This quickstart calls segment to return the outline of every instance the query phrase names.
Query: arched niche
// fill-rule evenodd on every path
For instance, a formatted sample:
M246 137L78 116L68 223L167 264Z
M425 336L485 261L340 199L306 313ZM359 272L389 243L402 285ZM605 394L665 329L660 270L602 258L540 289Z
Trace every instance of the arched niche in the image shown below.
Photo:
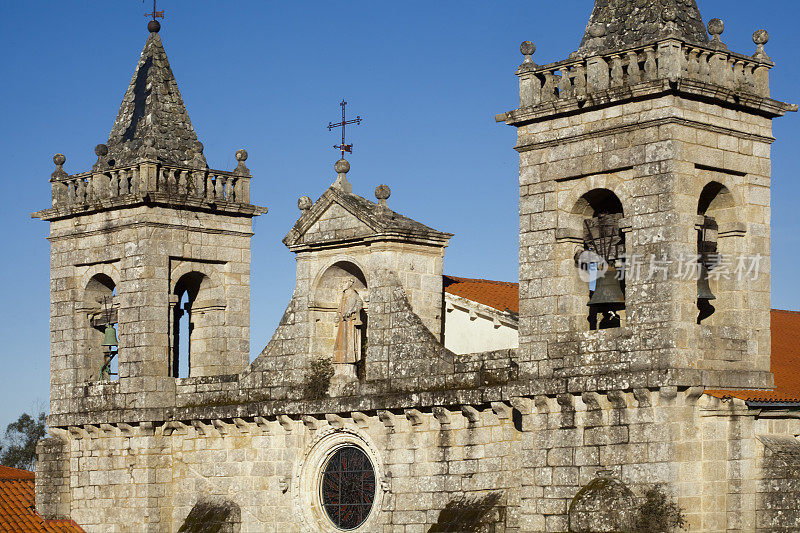
M311 306L323 308L338 308L340 296L344 284L349 280L353 280L355 289L366 292L367 288L367 282L366 277L363 271L355 262L347 260L339 260L330 265L322 271L315 281L312 293Z
M354 261L346 259L339 259L322 269L316 278L311 291L309 307L312 328L311 350L314 357L333 357L340 317L339 308L342 302L345 288L349 287L355 291L363 302L363 308L359 314L361 345L361 360L357 365L359 373L363 372L363 355L365 351L367 336L367 310L369 298L369 288L364 270Z
M96 272L86 278L80 305L78 309L77 318L79 325L78 331L80 346L77 356L77 367L81 375L79 379L83 381L95 381L101 379L107 351L103 347L106 325L111 325L117 332L118 318L118 303L116 299L116 284L109 274L102 272ZM115 380L118 376L116 356L111 362L110 378ZM120 348L116 346L115 351Z
M171 358L169 368L171 377L196 377L223 373L223 369L219 368L223 363L222 355L226 348L226 339L223 328L225 324L225 302L223 290L208 273L191 270L179 276L172 290L171 307Z

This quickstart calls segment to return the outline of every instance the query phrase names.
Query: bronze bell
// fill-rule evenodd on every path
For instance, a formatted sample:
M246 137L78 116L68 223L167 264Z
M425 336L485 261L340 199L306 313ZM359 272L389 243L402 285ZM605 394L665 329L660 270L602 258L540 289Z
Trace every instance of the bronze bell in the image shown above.
M118 342L115 328L110 324L106 324L104 334L104 339L101 346L108 347L118 346Z
M587 305L591 306L600 305L617 305L625 303L625 298L620 284L620 280L617 277L617 271L615 267L610 266L603 276L597 279L595 290L590 299Z
M697 299L704 300L712 300L716 299L710 288L708 276L708 270L705 264L701 264L700 271L697 283Z

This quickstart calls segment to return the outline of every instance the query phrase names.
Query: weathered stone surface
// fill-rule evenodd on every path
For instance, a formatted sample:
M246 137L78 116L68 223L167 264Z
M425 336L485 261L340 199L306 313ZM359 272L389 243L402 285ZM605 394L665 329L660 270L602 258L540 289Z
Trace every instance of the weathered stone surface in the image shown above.
M345 162L337 162L337 180L317 202L300 201L301 216L284 241L297 256L296 288L268 346L248 366L251 217L264 211L250 204L246 153L239 152L234 172L209 171L191 143L195 139L155 31L148 40L138 72L153 83L151 98L142 100L137 74L94 172L69 176L63 170L64 156L54 158L53 207L36 215L51 223L51 438L40 442L36 506L45 517L71 517L90 531L196 531L206 527L229 531L333 531L320 499L322 472L335 451L349 445L361 448L374 470L373 506L359 532L488 531L529 532L626 530L630 520L605 511L627 509L654 484L666 484L693 531L791 531L800 527L796 457L800 420L796 414L703 395L707 387L770 387L769 272L744 286L724 279L713 282L717 312L698 325L696 281L677 277L626 280L619 327L590 329L587 286L575 268L576 245L582 245L586 218L612 211L628 253L657 257L697 253L698 213L718 220L717 249L724 255L759 254L768 260L771 120L792 108L769 98L764 58L744 59L727 73L728 52L702 55L689 34L622 57L596 56L538 70L531 63L520 69L520 108L499 118L517 127L520 162L520 283L519 348L458 356L441 345L443 256L450 237L390 210L387 190L377 191L378 204L353 194ZM336 375L322 394L307 395L315 361L332 357L342 283L355 288L364 305L362 363ZM598 2L595 15L640 23L627 39L661 38L656 2ZM175 378L174 362L179 295L190 286L193 327L190 377ZM119 329L119 380L97 381L103 353L98 329L105 296ZM689 3L671 2L688 9L669 21L698 38ZM149 125L140 119L148 104L159 119ZM111 155L132 165L107 167Z
M694 44L704 44L708 42L708 36L695 0L597 0L579 50L585 53L601 51L621 50L669 36Z
M161 41L159 33L151 32L149 34L129 87L124 97L107 143L107 153L99 159L99 167L124 167L144 159L193 168L203 168L207 166L202 147L193 128Z

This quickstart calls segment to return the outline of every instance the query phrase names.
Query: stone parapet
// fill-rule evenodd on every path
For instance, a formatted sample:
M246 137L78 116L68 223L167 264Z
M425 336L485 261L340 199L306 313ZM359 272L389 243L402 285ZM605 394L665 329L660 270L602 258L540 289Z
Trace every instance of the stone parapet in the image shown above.
M143 162L127 167L87 172L70 175L54 173L51 179L52 189L52 208L35 213L31 216L48 221L102 210L115 209L146 203L211 210L218 212L251 216L266 213L266 208L250 205L250 177L249 172L189 168L152 162Z
M797 106L770 99L769 71L774 64L768 59L757 54L752 57L729 51L725 48L684 43L675 39L664 39L640 46L596 56L579 56L540 67L531 61L523 63L517 71L520 85L519 109L497 115L495 120L512 125L543 119L548 119L559 113L583 111L594 107L671 91L726 101L733 105L759 111L769 116L780 116L789 111L797 111Z

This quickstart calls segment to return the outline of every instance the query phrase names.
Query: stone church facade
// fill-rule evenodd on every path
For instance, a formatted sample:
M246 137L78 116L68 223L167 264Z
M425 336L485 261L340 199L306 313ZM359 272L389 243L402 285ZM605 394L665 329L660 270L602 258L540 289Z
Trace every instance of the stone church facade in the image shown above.
M770 305L770 121L798 108L770 98L766 31L754 33L755 55L730 52L721 40L722 21L710 20L707 34L694 0L645 1L597 0L580 49L563 61L539 67L532 42L522 43L518 107L495 118L517 128L520 163L520 249L519 310L485 306L496 327L518 329L518 343L500 339L501 350L457 354L446 347L448 310L480 308L447 291L442 261L450 236L391 210L388 186L376 188L374 202L353 193L347 160L335 163L336 181L316 200L299 198L300 217L283 241L298 259L295 291L269 344L248 365L251 222L267 210L251 203L246 151L238 150L233 171L210 170L185 108L154 22L107 143L96 147L97 162L89 172L67 174L63 154L54 156L51 208L33 214L51 226L51 436L38 444L36 509L46 518L71 518L89 531L198 531L214 525L225 531L507 531L632 531L643 494L657 484L683 511L690 531L794 531L800 527L800 386L782 381L793 369L776 371ZM693 257L698 270L719 272L724 258L761 257L761 274L744 284L717 275L706 285L679 273L678 257ZM632 275L637 256L659 259L659 277ZM627 273L623 280L586 282L585 274L597 269Z

